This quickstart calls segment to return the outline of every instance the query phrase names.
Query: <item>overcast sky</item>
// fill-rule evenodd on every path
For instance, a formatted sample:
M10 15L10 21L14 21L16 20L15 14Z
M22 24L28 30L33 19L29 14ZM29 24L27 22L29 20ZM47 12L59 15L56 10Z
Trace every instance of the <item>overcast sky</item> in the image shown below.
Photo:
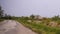
M47 17L52 17L52 16L60 14L60 0L0 0L0 4L5 12L8 14L15 16L28 16L32 14L39 15Z

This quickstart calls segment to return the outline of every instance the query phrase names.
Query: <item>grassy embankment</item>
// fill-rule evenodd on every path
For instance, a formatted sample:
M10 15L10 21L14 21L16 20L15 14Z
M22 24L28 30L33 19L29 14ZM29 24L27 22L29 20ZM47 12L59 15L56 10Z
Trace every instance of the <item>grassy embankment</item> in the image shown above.
M51 27L43 24L42 22L37 24L34 22L28 22L28 20L23 19L19 19L16 21L18 21L24 25L25 26L31 29L39 34L60 34L60 28L56 27Z

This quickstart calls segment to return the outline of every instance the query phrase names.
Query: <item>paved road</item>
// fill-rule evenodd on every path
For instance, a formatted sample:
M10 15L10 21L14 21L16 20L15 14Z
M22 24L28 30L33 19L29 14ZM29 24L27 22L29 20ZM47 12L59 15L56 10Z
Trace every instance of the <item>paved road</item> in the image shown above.
M23 26L23 25L16 21L12 20L6 20L0 23L0 34L38 34L29 29Z

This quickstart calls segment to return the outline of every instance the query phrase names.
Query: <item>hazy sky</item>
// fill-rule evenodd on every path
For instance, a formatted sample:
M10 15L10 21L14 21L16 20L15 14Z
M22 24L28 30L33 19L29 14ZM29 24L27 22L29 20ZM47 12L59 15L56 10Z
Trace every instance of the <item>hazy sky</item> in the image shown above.
M0 4L6 13L11 15L18 16L28 16L32 14L39 15L47 17L49 17L60 14L60 0L0 0Z

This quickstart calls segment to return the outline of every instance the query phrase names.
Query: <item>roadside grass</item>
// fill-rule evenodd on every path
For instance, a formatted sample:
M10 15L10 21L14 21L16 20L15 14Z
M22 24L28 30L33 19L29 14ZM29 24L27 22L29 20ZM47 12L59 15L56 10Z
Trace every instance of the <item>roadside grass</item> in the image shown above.
M27 22L27 20L20 19L16 20L21 23L25 26L31 29L33 30L31 31L34 31L39 34L60 34L60 28L54 27L50 27L46 25L42 24L38 24L31 22L33 23Z
M5 19L0 19L0 23L1 22Z

